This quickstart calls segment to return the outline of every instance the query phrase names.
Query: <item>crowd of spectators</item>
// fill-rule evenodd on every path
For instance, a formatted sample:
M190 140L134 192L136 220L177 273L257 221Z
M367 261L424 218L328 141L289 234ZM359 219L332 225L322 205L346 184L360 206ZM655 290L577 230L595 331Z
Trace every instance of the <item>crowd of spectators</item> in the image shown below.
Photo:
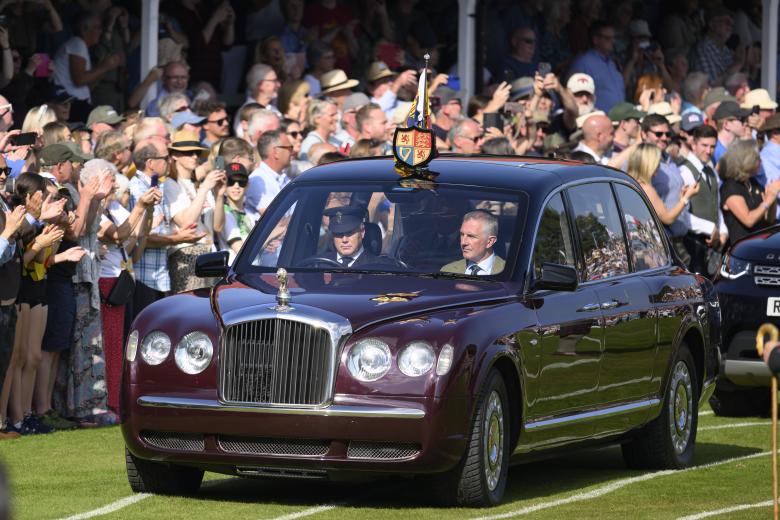
M772 94L759 88L761 2L637 2L630 0L493 0L480 4L480 67L475 94L466 100L457 73L458 0L275 0L235 1L181 0L161 1L158 65L140 75L140 3L116 0L0 0L0 439L67 428L116 424L123 345L132 319L145 307L168 294L209 285L194 275L194 257L210 250L228 250L232 258L275 196L292 179L314 166L347 158L387 155L395 127L405 126L427 53L434 132L439 152L555 157L613 166L638 179L680 255L693 270L710 276L725 246L774 221L780 181L780 120ZM132 297L121 296L131 272Z

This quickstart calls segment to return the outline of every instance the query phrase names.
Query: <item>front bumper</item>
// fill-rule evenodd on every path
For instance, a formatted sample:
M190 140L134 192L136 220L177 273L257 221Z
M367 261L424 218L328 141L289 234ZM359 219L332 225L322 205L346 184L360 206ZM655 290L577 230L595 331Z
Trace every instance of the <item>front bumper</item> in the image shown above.
M756 351L756 332L763 323L772 323L780 327L780 317L767 317L767 298L779 296L777 288L759 286L754 283L753 276L745 276L736 280L719 280L715 286L718 293L722 319L721 366L721 375L735 385L745 387L756 387L769 386L771 381L771 373Z
M193 466L223 473L256 476L289 476L302 478L325 477L335 473L427 473L444 471L454 466L464 453L469 412L465 398L444 400L415 397L374 397L338 394L329 406L321 408L265 408L223 404L206 390L184 395L131 385L126 387L122 430L128 449L139 458Z

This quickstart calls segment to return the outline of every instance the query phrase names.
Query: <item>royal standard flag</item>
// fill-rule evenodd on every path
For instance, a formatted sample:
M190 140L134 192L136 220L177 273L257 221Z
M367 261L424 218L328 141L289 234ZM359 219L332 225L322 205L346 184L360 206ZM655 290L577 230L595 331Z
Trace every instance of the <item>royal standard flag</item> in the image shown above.
M413 102L407 118L407 126L411 128L415 127L425 129L431 129L430 114L430 102L428 94L427 67L422 72L419 79L418 90Z

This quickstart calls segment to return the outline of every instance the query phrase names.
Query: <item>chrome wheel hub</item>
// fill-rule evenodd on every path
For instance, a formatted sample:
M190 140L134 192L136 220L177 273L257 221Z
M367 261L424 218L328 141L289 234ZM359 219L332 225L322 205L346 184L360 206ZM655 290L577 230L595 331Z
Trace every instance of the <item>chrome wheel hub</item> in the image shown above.
M691 439L692 431L693 391L690 373L686 364L682 361L678 361L675 365L670 386L670 393L668 401L668 405L670 436L675 451L678 455L683 453L687 448Z
M497 487L500 477L502 469L505 430L504 429L504 419L501 399L498 392L494 391L489 395L484 417L483 434L484 466L488 488L492 491Z

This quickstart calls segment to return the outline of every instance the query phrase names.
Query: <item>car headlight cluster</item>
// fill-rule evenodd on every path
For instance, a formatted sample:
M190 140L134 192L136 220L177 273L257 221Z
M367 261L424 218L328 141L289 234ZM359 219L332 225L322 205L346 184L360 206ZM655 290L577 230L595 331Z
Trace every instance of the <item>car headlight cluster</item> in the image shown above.
M375 338L366 338L359 341L352 346L347 355L346 360L347 368L353 377L364 382L370 382L378 380L388 372L392 364L392 356L389 346L382 340ZM423 341L413 341L402 348L399 352L397 358L398 369L404 374L410 377L417 377L425 375L436 366L436 374L440 376L445 375L450 369L452 365L454 350L452 346L446 345L440 350L438 361L432 346L428 343Z
M751 266L750 262L735 257L729 254L728 253L721 264L720 275L725 278L730 280L734 280L750 273Z
M179 369L188 374L198 374L207 368L213 357L213 345L208 335L199 331L195 331L183 336L176 346L174 356L175 362ZM161 331L154 331L144 337L140 347L141 358L149 365L158 365L165 361L170 354L172 345L169 336ZM139 335L137 329L129 335L126 353L127 360L132 362L135 358L138 347Z

